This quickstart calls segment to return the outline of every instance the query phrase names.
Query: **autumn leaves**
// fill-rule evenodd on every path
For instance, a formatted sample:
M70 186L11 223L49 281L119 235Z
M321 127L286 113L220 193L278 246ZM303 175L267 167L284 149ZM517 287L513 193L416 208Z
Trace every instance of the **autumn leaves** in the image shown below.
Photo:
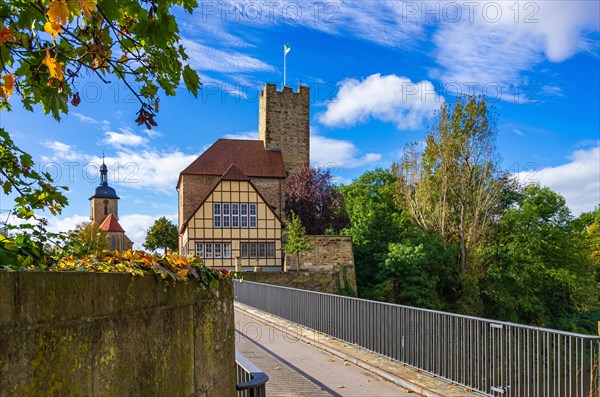
M8 73L2 77L2 84L0 84L0 95L3 99L7 101L12 94L14 90L15 79L13 73ZM5 42L14 40L13 30L9 29L2 24L0 31L0 46L2 46Z
M46 15L48 17L48 21L44 26L44 30L51 35L55 41L57 35L63 32L61 26L71 21L74 16L83 13L85 18L89 18L96 8L96 0L83 0L71 1L59 0L50 2L48 11Z

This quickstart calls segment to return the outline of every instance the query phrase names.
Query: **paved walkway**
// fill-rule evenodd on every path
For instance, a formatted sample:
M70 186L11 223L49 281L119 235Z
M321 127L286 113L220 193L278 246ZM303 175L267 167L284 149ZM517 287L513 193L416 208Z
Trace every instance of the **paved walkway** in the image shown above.
M363 396L367 397L402 396L453 397L482 397L479 393L425 373L354 345L346 343L235 301L236 341L236 349L269 376L270 380L267 384L267 396Z
M236 328L236 350L269 376L269 381L266 386L268 396L286 397L291 396L315 397L328 396L344 396L385 397L416 396L416 394L382 378L349 362L299 340L290 334L282 332L257 318L236 310L235 316Z

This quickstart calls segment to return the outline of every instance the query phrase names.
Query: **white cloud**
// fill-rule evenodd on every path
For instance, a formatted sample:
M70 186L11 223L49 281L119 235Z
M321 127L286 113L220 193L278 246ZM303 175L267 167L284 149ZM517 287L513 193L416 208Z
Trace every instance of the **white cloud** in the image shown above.
M283 0L275 2L258 2L250 0L227 0L204 4L201 11L190 18L194 21L184 26L187 32L198 37L211 37L225 45L242 47L253 46L247 41L225 32L223 26L235 25L258 26L268 26L285 25L300 26L336 35L353 36L382 45L394 47L412 45L414 39L423 34L423 27L420 21L420 15L412 15L404 10L404 3L400 1L375 0L364 2L339 0L326 2L300 2L293 0Z
M125 231L127 236L134 242L134 249L144 249L142 245L144 243L147 231L161 215L133 214L128 214L123 216L119 217L119 222ZM74 229L78 224L90 222L90 217L82 215L75 215L66 217L52 217L48 219L48 230L55 233L62 232L66 232ZM177 218L176 214L163 215L176 224Z
M460 85L460 92L466 92L474 82L479 85L475 90L480 93L483 87L500 87L503 93L487 92L487 96L494 96L507 100L515 100L515 85L529 87L533 85L544 95L560 95L560 87L542 87L537 81L528 81L526 74L546 59L552 62L562 62L577 53L595 47L589 43L589 33L599 31L599 3L594 1L545 1L541 2L519 1L504 2L486 1L474 3L461 3L461 18L457 21L451 21L449 16L442 13L440 27L434 31L432 38L434 44L433 57L440 67L431 71L431 77L440 79L444 84ZM518 96L516 100L524 100Z
M339 83L339 90L336 96L332 101L327 103L327 110L317 117L321 123L330 126L352 126L359 123L365 123L371 118L394 123L398 129L415 129L421 127L424 120L429 119L440 106L444 99L435 92L434 85L430 81L413 82L408 78L395 75L388 75L374 74L361 81L354 79L346 79Z
M72 115L78 118L80 122L90 124L95 124L99 122L95 119L91 117L83 115L82 113L75 113L75 111Z
M332 166L342 168L354 168L375 162L380 161L382 157L379 153L367 153L361 156L357 147L351 141L339 140L312 134L311 136L310 156L313 163L321 167L328 167Z
M51 232L57 233L60 232L67 232L71 230L74 230L76 226L82 223L86 223L90 222L90 217L81 215L74 215L67 217L62 218L56 217L52 217L48 218L48 225L47 229Z
M250 131L248 132L243 132L235 134L225 134L223 138L230 139L253 140L258 140L258 132L256 131Z
M114 156L106 157L104 161L111 171L109 175L109 184L136 189L146 189L168 194L174 194L179 173L197 158L199 154L186 154L179 150L163 151L148 148L144 150L138 150L120 149ZM98 165L102 162L102 158L96 157L90 160Z
M574 151L570 157L570 162L558 166L542 168L536 172L522 172L518 174L518 180L526 182L538 182L543 186L547 186L561 194L565 198L567 203L574 215L579 215L580 213L593 210L600 202L600 142L595 147L590 149L582 149Z
M131 214L120 216L119 222L125 231L127 236L134 242L134 249L145 250L142 245L145 241L147 231L161 215ZM164 215L175 224L177 224L177 214Z
M116 148L121 148L127 146L133 147L146 145L148 141L147 139L141 136L137 135L126 129L121 129L121 133L116 132L112 131L107 131L105 134L105 138L102 142Z
M46 162L54 162L59 160L66 161L74 161L83 159L85 156L81 153L77 152L72 146L59 141L47 141L42 143L43 146L49 149L53 152L51 156L42 156L42 160Z
M228 73L240 72L273 71L273 67L258 59L236 52L227 52L198 43L187 39L183 39L182 43L186 49L186 52L190 58L190 62L193 68L200 71L212 71Z

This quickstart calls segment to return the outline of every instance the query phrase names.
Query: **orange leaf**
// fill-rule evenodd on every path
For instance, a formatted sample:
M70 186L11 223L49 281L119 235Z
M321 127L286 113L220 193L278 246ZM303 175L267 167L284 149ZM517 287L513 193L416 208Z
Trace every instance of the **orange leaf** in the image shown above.
M63 73L60 66L64 66L64 63L60 63L55 59L50 57L50 53L49 50L46 50L47 54L45 59L43 61L44 64L48 67L50 75L50 77L55 78L59 80L63 80Z
M0 87L0 95L7 101L12 94L14 90L15 79L13 74L11 73L10 73L2 77L3 81L3 83Z
M15 37L11 34L15 31L11 29L9 29L3 25L2 24L2 28L0 30L0 45L7 41L13 41Z
M49 10L47 13L50 22L59 22L61 25L67 23L70 13L66 2L60 0L58 1L52 1L49 5Z

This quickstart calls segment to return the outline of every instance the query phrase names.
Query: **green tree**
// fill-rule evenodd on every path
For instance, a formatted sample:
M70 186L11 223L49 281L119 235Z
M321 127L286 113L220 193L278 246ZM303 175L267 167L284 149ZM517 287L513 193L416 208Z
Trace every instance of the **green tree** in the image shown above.
M41 105L43 112L59 120L62 113L68 113L69 108L78 106L81 100L76 88L78 81L92 75L107 84L114 76L126 85L140 102L136 123L150 129L157 124L154 119L158 110L160 88L167 95L172 95L182 79L189 91L196 95L200 84L197 73L184 63L188 58L180 41L177 22L171 12L174 6L180 6L190 14L198 2L194 0L12 0L0 3L0 110L10 111L17 93L23 108L33 111L35 105ZM47 209L53 214L59 213L68 202L62 192L67 189L54 187L50 174L35 172L32 157L17 147L6 130L0 128L0 183L4 194L16 193L15 210L17 216L25 220L33 218L37 210ZM34 235L42 241L46 236L43 222L24 224L34 230Z
M283 249L287 253L296 255L297 261L300 252L305 251L311 248L306 232L305 228L300 218L293 210L291 213L291 219L287 223L283 235L285 243Z
M596 279L589 276L595 274L595 269L582 246L583 241L577 232L572 217L563 197L546 187L530 184L519 196L514 206L506 210L499 220L493 241L484 251L484 258L488 265L482 293L486 315L494 318L537 325L573 329L573 317L587 310L597 301Z
M87 222L89 223L82 223L76 226L74 230L70 232L71 240L69 244L65 247L65 251L69 251L76 256L89 255L95 255L109 248L108 246L105 232L99 229L97 225Z
M377 169L363 174L349 185L340 187L349 219L349 226L342 230L343 234L352 236L355 259L358 291L361 297L383 299L380 289L373 290L374 287L383 281L379 277L381 268L387 256L389 244L398 242L407 236L407 230L410 226L410 222L395 205L395 189L396 177L389 170Z
M148 229L146 238L143 246L147 249L153 251L159 249L163 249L164 253L167 254L168 250L175 251L178 249L178 234L177 227L169 220L163 216L156 220L153 225Z
M416 224L426 231L438 233L460 245L460 260L463 271L467 270L470 253L485 239L489 232L500 201L500 193L502 186L500 182L499 161L495 146L496 128L496 117L493 106L489 108L484 97L470 96L459 96L452 110L446 102L441 106L435 125L426 134L425 148L422 152L418 143L408 146L404 151L402 161L392 168L398 178L399 194L401 207L409 213Z

